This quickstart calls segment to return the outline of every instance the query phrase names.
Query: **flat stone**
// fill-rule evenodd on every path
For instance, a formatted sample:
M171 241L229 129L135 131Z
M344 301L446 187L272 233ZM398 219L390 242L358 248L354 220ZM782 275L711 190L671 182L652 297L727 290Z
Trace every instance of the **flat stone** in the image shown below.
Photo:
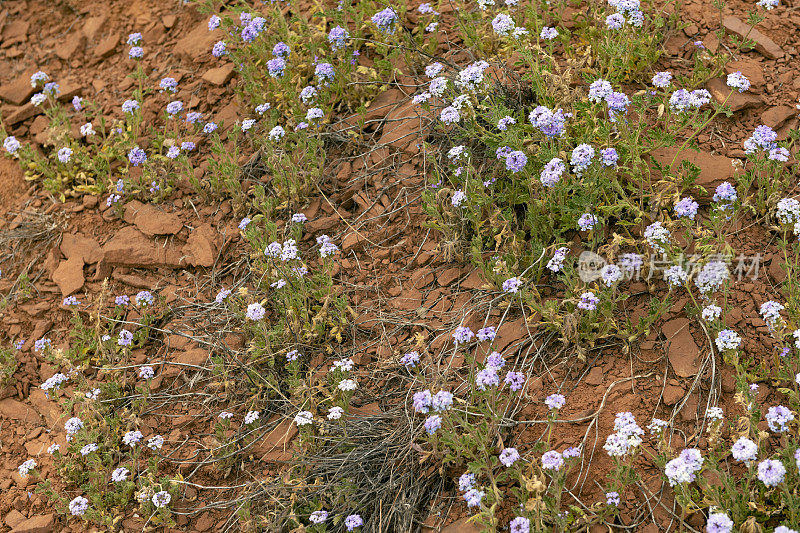
M18 421L27 424L37 425L41 423L41 420L35 409L21 402L10 398L0 400L0 417Z
M689 377L696 375L699 370L700 360L700 350L692 337L689 325L691 320L684 318L677 318L665 323L662 327L662 331L666 337L669 345L668 352L668 357L673 370L677 376L682 378Z
M218 41L223 39L224 35L220 29L209 31L207 21L203 20L196 25L195 28L178 41L175 46L175 50L176 54L191 61L196 61L204 57L212 58L211 53L213 45Z
M43 113L41 106L37 107L30 103L27 103L13 110L6 120L8 125L15 125L20 123L39 114Z
M104 258L102 262L108 265L113 265L148 268L164 267L169 268L178 268L186 264L180 251L172 244L163 245L155 243L134 227L128 226L123 228L116 234L103 246Z
M37 70L30 70L24 72L20 75L4 85L0 86L0 99L18 106L28 101L33 94L37 92L37 88L31 87L30 78Z
M95 56L101 58L105 58L111 56L114 52L116 48L119 43L119 34L112 34L100 41L100 43L95 47L94 52Z
M685 160L700 168L700 173L694 185L704 187L706 193L702 195L698 194L697 198L704 200L709 200L716 186L725 181L732 181L735 177L735 171L730 158L703 151L698 152L690 149L685 149L676 157L678 147L664 147L653 151L650 156L663 167L668 167L674 160L674 169L678 169L681 161ZM660 178L659 172L653 167L654 176L653 181Z
M678 385L672 383L668 383L665 387L663 394L663 398L664 402L667 406L672 406L678 403L683 397L685 393L684 389Z
M713 97L719 104L723 104L730 108L734 113L744 109L762 105L764 102L762 98L756 95L747 92L741 93L737 90L727 86L726 78L713 78L707 82L706 87Z
M61 59L65 61L69 61L75 58L77 52L84 46L86 37L82 33L72 32L66 39L58 44L55 48L56 55Z
M728 32L736 35L741 38L747 37L748 39L753 41L755 45L755 50L770 59L778 59L783 57L784 53L780 47L770 38L762 33L757 29L752 27L738 18L733 16L728 16L723 19L723 26Z
M772 107L761 114L761 122L766 125L775 130L779 128L789 119L793 117L798 111L793 107L782 105Z
M49 514L33 516L18 524L10 533L53 533L55 526L55 521L54 514Z
M99 244L94 238L79 234L75 235L66 233L62 235L62 241L60 247L61 251L68 260L74 257L81 258L85 264L92 264L96 263L102 259L102 250Z
M5 517L4 521L8 527L13 529L14 527L27 519L24 515L15 509L12 508Z
M81 289L85 282L83 270L84 262L82 258L76 256L61 262L53 273L52 278L54 282L58 285L63 297L68 296Z
M762 88L766 83L761 64L759 62L752 60L742 60L738 61L733 61L726 64L725 71L728 75L734 72L741 72L749 81L751 85L750 90L752 91Z
M182 252L185 258L186 263L193 266L208 267L212 267L215 263L218 250L218 233L208 224L202 224L189 234L186 245L182 248Z
M140 231L146 235L151 237L157 235L173 235L179 232L183 227L183 223L179 217L174 213L167 212L162 210L150 203L139 204L129 209L132 214L133 222ZM126 208L126 220L128 215L129 210Z
M219 67L210 69L203 74L202 79L207 82L214 85L219 86L225 85L232 78L234 71L234 66L232 63L228 63Z
M100 30L105 24L107 20L107 14L101 14L101 15L89 18L84 21L82 25L82 32L85 37L90 40L94 40Z

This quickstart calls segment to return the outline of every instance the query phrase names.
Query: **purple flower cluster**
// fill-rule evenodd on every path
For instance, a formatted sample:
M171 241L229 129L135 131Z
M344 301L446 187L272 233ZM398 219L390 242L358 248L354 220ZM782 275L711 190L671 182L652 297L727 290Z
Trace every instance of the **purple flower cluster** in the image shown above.
M538 106L528 116L529 120L534 127L538 129L544 134L549 137L559 137L563 135L565 131L566 118L571 115L564 113L562 109L558 109L554 111L544 106Z

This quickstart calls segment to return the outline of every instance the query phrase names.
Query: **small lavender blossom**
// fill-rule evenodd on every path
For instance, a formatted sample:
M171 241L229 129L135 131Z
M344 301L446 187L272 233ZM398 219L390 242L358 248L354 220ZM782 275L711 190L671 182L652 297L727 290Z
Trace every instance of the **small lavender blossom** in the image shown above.
M153 495L151 500L153 504L156 508L161 508L166 506L170 503L171 499L171 495L166 491L159 491Z
M791 154L786 148L782 147L773 147L769 152L768 159L773 161L786 162L788 161Z
M524 374L520 372L509 371L504 379L504 383L507 384L512 391L518 391L524 386L525 378Z
M527 163L527 156L523 152L519 151L511 151L506 158L506 168L514 173L518 173L524 168Z
M477 332L476 336L480 341L493 340L496 335L496 328L493 326L488 326L481 329Z
M708 322L711 322L717 319L721 316L722 310L718 305L710 304L703 309L701 315L703 319Z
M441 427L442 421L441 417L438 415L431 415L425 420L424 425L425 432L429 435L433 435Z
M733 445L731 449L732 456L735 460L743 462L748 466L757 458L758 448L755 442L745 437L740 437Z
M552 40L558 37L558 31L555 27L550 27L544 26L540 33L540 38L544 40Z
M532 125L541 131L545 135L552 138L563 136L566 128L566 118L572 115L566 114L560 109L554 111L544 106L538 106L529 114L528 118Z
M601 278L607 287L611 287L611 286L622 278L623 274L620 268L613 264L609 264L601 269Z
M142 290L136 294L135 298L137 305L143 307L152 306L154 303L154 297L151 292L146 290Z
M117 343L120 346L130 346L132 342L133 338L133 334L129 331L123 328L119 333Z
M552 410L557 410L561 408L565 405L566 401L565 397L563 395L555 393L556 394L552 394L546 398L544 403Z
M620 496L618 492L613 491L605 493L606 501L607 505L619 506L620 502Z
M658 72L653 76L652 81L653 86L660 88L665 88L670 86L673 76L670 72L664 72Z
M40 385L40 389L45 391L56 390L60 388L61 384L69 380L69 377L64 374L59 372L55 374L46 380Z
M726 329L719 332L715 340L716 345L720 351L737 349L741 344L742 341L740 336L736 332Z
M788 424L794 420L794 414L789 409L781 405L773 406L769 408L765 418L768 424L769 429L774 432L781 433L788 431Z
M246 313L247 318L252 321L257 321L263 319L265 315L265 309L260 303L256 302L248 305Z
M470 328L466 326L459 326L452 335L454 340L454 344L457 346L461 344L470 342L474 336L474 334Z
M613 30L617 30L622 28L625 23L625 19L623 15L619 13L616 13L611 15L606 18L606 25L608 29Z
M738 71L728 74L727 79L727 83L728 87L735 88L741 93L747 91L751 85L749 80L743 75L741 71Z
M499 454L499 459L502 464L507 467L510 467L521 457L516 448L506 448Z
M598 79L590 84L589 88L588 99L592 102L599 102L604 99L614 91L610 83L606 80L602 79Z
M58 158L60 162L65 164L69 162L70 159L73 152L69 147L64 147L58 150Z
M166 157L170 159L176 159L180 154L180 150L178 146L172 145L174 146L170 146L166 154Z
M285 130L280 126L276 126L271 129L268 135L270 140L274 142L282 138L285 134Z
M156 450L161 449L164 443L164 438L160 435L156 435L148 439L147 446L150 449L155 451Z
M443 123L448 125L458 123L461 117L459 111L454 107L450 106L443 109L440 115L440 119Z
M66 307L73 307L79 305L81 302L77 300L78 299L74 296L68 296L63 300L62 305Z
M776 207L776 218L780 223L789 225L795 223L796 221L800 221L800 201L793 198L786 197L778 201Z
M141 59L143 56L143 48L139 46L133 46L129 51L129 57L132 59Z
M724 182L715 188L715 193L712 198L713 202L726 203L732 203L736 201L738 197L736 190L729 182Z
M35 352L39 352L45 350L45 348L49 348L53 345L52 344L50 340L46 338L42 338L34 342L34 350Z
M566 247L559 247L555 252L552 258L547 263L546 267L553 272L558 272L562 270L564 261L570 249Z
M86 456L98 450L98 445L95 443L90 443L85 445L85 446L81 448L80 452L82 456Z
M81 429L85 426L84 425L81 419L77 417L73 417L66 421L65 426L64 426L68 436L74 435Z
M783 482L786 473L786 469L782 463L778 460L771 459L767 459L759 463L757 471L758 471L758 478L768 488L774 487Z
M134 100L126 100L122 105L122 111L128 114L132 113L140 107L138 101Z
M34 459L28 459L18 466L19 475L23 478L27 477L30 471L34 469L38 465Z
M380 31L388 34L392 34L396 31L394 26L397 21L397 13L390 7L388 7L376 13L371 17L371 21L377 26Z
M752 154L758 147L762 150L770 150L776 147L777 133L771 128L765 125L758 125L749 139L748 137L744 142L745 154Z
M86 511L89 507L89 500L81 496L79 496L70 501L68 506L71 514L74 516L80 516L84 515Z
M246 119L242 121L241 128L242 131L245 132L251 129L254 124L256 123L256 119Z
M503 281L502 288L504 292L513 294L518 292L520 287L522 286L522 281L515 277L513 277Z
M779 5L779 0L759 0L756 4L761 7L768 11L773 9Z
M595 310L600 300L592 291L588 291L581 294L580 300L577 305L577 308L584 310L590 311Z
M80 132L81 136L86 137L88 137L96 134L96 132L93 128L93 126L91 122L87 122L89 123L86 123L80 127Z
M414 351L407 353L400 359L400 363L409 368L414 368L418 364L420 360L420 356L418 352Z
M486 362L486 366L492 367L496 369L500 369L504 367L506 362L504 357L498 352L495 351L488 355Z
M580 144L572 151L570 163L573 167L574 172L579 175L586 169L589 167L595 154L594 148L587 144Z
M460 476L458 481L458 485L460 492L465 492L475 487L476 477L474 473L466 472Z
M326 84L334 80L335 74L333 67L330 63L319 63L315 68L315 76L319 79L322 84Z
M706 533L729 533L733 530L734 522L725 513L719 512L710 514L706 525Z
M619 155L615 149L608 147L600 150L601 161L603 165L607 167L611 167L616 166L619 159Z
M685 217L694 220L700 205L691 197L684 197L676 203L674 207L676 216L681 217Z
M669 242L670 236L670 232L662 226L661 222L657 221L645 228L644 236L650 246L655 250L662 253L666 252L663 245Z
M550 188L560 181L561 176L565 172L566 168L563 160L559 158L553 158L545 165L540 175L540 180L543 186Z
M138 374L141 379L146 379L144 380L152 379L154 376L154 371L152 367L150 366L143 366L139 368L139 370Z
M295 416L294 421L298 426L302 426L309 425L313 423L313 415L308 411L301 411Z
M492 26L496 34L500 36L507 36L512 33L515 28L515 24L513 20L509 15L503 13L499 13L491 22Z
M424 414L428 413L432 405L433 397L430 391L428 389L414 393L412 400L412 404L414 408L415 412Z
M147 159L146 153L142 149L136 146L128 152L128 158L131 164L136 167L144 163Z
M475 379L476 386L479 390L483 391L490 387L499 385L500 381L498 373L498 369L492 366L488 366L478 372Z
M20 142L16 138L12 136L7 136L4 141L4 147L6 151L10 154L14 154L18 151L21 146Z
M464 498L467 503L467 507L475 507L480 506L482 500L485 495L485 492L473 488L468 491L464 494Z
M129 474L129 470L124 467L119 467L112 472L111 478L113 482L122 482L126 481Z
M556 451L551 450L543 454L542 459L541 457L542 467L546 470L550 470L559 471L564 464L564 460L562 454Z
M47 452L48 454L52 455L59 451L60 449L60 445L53 443L55 444L52 444L48 447Z
M688 272L682 267L678 265L674 265L665 270L663 275L665 280L671 286L679 286L683 284L688 278Z
M137 430L133 430L135 431L130 431L125 434L122 439L123 444L127 445L132 448L140 442L143 436L141 432Z
M30 81L31 87L36 88L40 84L44 84L50 79L48 74L42 71L37 71L30 77Z
M245 425L249 425L253 423L257 420L258 420L260 413L259 411L250 411L245 415L244 419L244 423Z
M781 321L781 312L785 307L780 303L773 301L768 301L763 303L760 307L759 313L770 329L774 330Z
M598 221L597 217L589 213L585 213L578 219L578 228L582 231L589 231L594 228Z

